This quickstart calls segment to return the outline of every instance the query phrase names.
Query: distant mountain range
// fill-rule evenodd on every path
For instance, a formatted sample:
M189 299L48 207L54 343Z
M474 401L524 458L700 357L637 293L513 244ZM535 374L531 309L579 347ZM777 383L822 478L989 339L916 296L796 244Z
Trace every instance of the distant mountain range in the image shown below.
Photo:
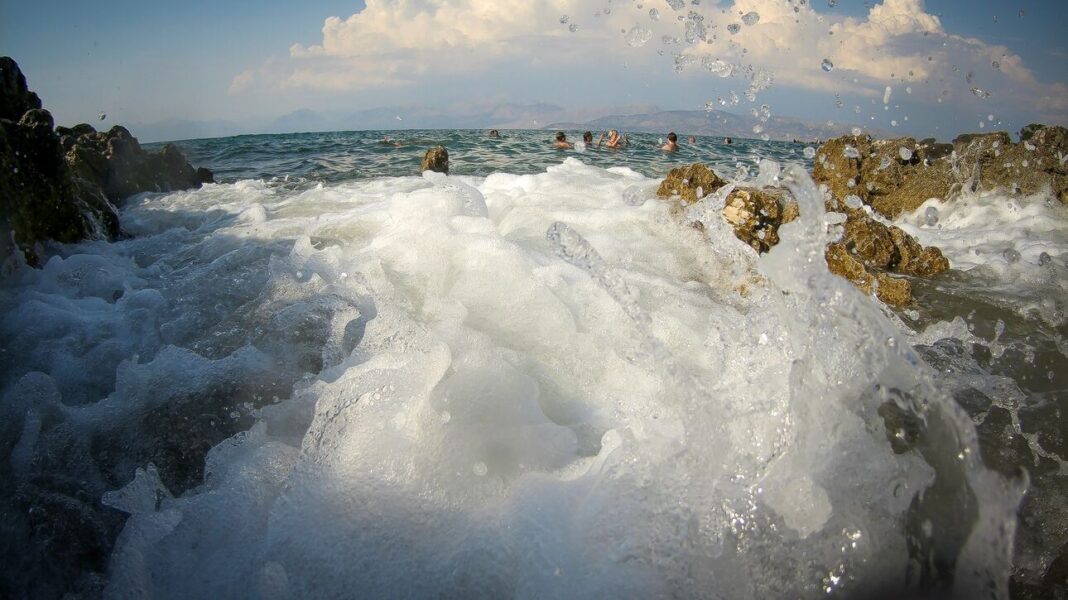
M759 124L770 138L775 140L794 139L808 141L829 138L849 132L851 126L818 124L792 118L773 116L762 124L758 118L721 111L664 111L652 104L569 109L546 103L523 104L503 102L485 102L435 106L382 107L349 112L300 109L276 118L238 122L223 120L200 121L186 120L170 120L145 124L132 124L128 127L134 135L145 142L217 137L254 133L288 133L363 130L444 129L523 129L604 130L612 128L636 132L666 133L674 130L680 135L706 135L757 138L754 127Z

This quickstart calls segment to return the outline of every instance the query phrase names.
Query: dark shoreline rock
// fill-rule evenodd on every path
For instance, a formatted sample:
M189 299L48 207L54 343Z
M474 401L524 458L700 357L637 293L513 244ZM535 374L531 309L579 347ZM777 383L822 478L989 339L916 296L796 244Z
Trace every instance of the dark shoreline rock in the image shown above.
M430 171L448 174L449 170L449 157L447 149L442 144L427 150L421 161L420 171Z
M116 205L129 196L146 191L170 191L195 188L213 180L212 172L204 168L194 169L175 145L169 143L158 153L147 153L124 127L116 126L107 132L98 132L87 123L71 127L55 127L51 114L42 108L39 97L28 89L25 78L15 61L8 57L0 57L0 230L10 230L16 247L29 265L39 266L42 242L71 243L87 239L116 239L121 233Z

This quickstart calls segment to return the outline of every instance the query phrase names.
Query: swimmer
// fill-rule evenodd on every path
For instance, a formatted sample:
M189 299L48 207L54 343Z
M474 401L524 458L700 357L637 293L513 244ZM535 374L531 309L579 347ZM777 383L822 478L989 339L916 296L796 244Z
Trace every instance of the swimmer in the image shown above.
M696 144L697 140L695 136L691 135L690 135L688 139L688 143L691 144Z
M378 143L384 145L389 145L395 147L400 147L403 145L401 141L391 139L388 135L382 138Z
M724 143L729 145L733 143L731 137L726 137L724 141Z
M591 131L587 131L583 133L582 139L584 143L588 146L592 144L593 140L593 135Z
M618 131L613 129L607 132L608 140L603 144L609 148L620 148L627 145L628 141L620 135ZM605 138L605 134L603 132L598 141L598 147L601 146Z
M500 138L499 130L493 129L489 131L488 136L490 138L496 139Z
M567 142L565 133L561 131L556 133L554 146L558 149L573 149L573 144Z
M660 149L664 151L670 152L674 152L678 150L677 137L676 133L670 132L667 137L668 141L667 143L663 145Z

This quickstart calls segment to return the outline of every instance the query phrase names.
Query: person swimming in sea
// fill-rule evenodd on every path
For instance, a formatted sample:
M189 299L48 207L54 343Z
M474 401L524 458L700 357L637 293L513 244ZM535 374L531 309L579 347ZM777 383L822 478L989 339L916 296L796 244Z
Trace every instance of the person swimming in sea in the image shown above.
M676 132L670 132L667 136L668 141L663 145L660 149L667 152L674 152L678 150L677 137Z
M499 131L495 129L491 129L488 134L489 139L490 138L495 139L501 138L500 137Z
M582 136L583 142L588 146L593 143L593 133L590 131L585 131Z
M573 149L574 145L570 143L566 140L566 135L563 131L559 131L556 133L554 147L558 149Z
M691 135L688 138L688 143L691 144L696 144L697 140L695 136Z
M378 143L384 145L389 145L395 147L400 147L404 144L401 141L392 139L387 135L382 138Z
M730 137L726 137L724 141L724 143L729 145L733 143L732 138Z
M600 137L597 146L600 147L603 141L606 147L611 148L621 148L625 146L629 143L625 137L620 135L618 131L613 129L607 132L607 142L605 142L605 132Z

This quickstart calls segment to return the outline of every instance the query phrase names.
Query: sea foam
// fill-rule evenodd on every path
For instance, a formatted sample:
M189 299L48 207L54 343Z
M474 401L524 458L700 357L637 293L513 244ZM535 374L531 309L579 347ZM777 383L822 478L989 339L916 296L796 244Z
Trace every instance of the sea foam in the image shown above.
M106 504L129 514L111 559L106 596L123 597L491 596L496 597L767 597L910 590L955 568L957 592L1005 594L1015 509L1021 488L980 466L973 426L906 342L901 329L877 303L827 271L822 254L827 239L821 196L798 166L782 175L801 204L801 219L781 228L782 243L762 258L732 236L712 198L689 209L704 231L682 225L671 202L648 200L655 182L627 168L601 169L569 159L537 175L384 178L294 191L250 181L134 200L122 214L133 240L68 248L39 271L23 272L4 294L24 311L4 318L4 333L38 348L7 365L4 439L17 446L17 473L70 438L88 456L93 443L129 444L122 459L97 460L91 475ZM149 460L155 434L188 427L182 419L220 403L233 412L227 439L213 439L199 476L181 480Z

